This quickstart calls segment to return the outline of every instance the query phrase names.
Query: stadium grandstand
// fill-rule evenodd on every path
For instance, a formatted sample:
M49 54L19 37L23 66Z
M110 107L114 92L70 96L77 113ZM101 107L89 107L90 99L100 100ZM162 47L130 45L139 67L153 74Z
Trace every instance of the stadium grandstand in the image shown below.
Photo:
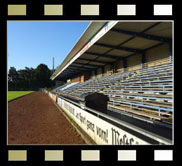
M58 87L49 92L55 102L73 118L84 131L98 144L173 144L173 79L172 32L173 22L167 22L152 21L144 22L139 21L130 22L108 21L106 22L91 22L90 24L61 64L52 75L51 79L56 81ZM95 96L95 100L91 97L88 100L93 101L90 106L87 105L87 96ZM104 109L102 101L106 101L107 106L107 110ZM93 106L98 104L103 110L99 111L98 106ZM60 81L65 83L59 86Z

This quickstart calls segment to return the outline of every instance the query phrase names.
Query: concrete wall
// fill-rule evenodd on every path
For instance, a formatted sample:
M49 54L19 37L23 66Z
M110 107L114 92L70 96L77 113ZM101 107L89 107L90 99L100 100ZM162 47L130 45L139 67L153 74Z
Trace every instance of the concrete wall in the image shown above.
M113 73L112 66L110 65L106 65L104 68L104 76L106 76L111 75L112 71Z
M91 76L89 77L94 78L95 74L95 72L93 71L91 71Z
M98 68L97 71L97 78L103 77L102 76L102 68Z
M87 72L84 73L80 75L78 75L72 78L71 81L72 83L77 82L83 82L89 79L90 77L89 73Z
M164 44L166 45L162 45L158 47L152 49L146 52L146 62L148 67L149 67L162 64L169 63L169 61L170 49L168 44Z
M122 61L117 61L114 66L116 66L114 68L114 72L117 73L122 73L123 71L123 61L121 60Z
M83 73L82 77L83 77L82 81L83 79L83 82L89 79L90 79L90 73L88 72L84 72L86 73Z
M141 61L142 55L138 54L133 56L132 56L126 59L128 60L126 60L127 66L126 71L130 71L140 69L141 67Z
M78 75L72 78L71 79L72 84L73 83L76 82L80 82L81 81L81 77L82 76Z

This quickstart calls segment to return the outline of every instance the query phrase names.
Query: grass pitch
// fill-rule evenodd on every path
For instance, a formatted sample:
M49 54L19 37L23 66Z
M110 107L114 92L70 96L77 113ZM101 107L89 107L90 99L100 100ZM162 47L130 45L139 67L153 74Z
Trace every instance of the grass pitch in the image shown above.
M9 101L13 100L22 96L24 96L33 92L35 91L8 91L8 101Z

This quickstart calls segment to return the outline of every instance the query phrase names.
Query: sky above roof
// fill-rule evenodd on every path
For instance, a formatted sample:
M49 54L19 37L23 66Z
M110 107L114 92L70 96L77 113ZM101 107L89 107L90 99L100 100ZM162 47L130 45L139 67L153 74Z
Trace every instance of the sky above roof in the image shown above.
M54 56L55 68L60 64L71 50L85 30L90 22L78 21L73 22L69 21L59 21L55 22L51 21L47 22L34 21L9 21L8 24L8 70L10 67L14 67L18 70L27 67L31 67L35 68L41 63L46 64L51 70L53 67L53 58Z

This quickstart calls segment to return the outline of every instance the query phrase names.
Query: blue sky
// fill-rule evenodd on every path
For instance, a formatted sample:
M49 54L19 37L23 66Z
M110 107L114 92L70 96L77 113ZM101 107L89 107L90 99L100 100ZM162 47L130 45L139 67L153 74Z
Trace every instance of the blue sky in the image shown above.
M54 21L46 22L34 22L26 21L28 22L22 21L24 22L18 21L12 21L8 23L8 69L13 66L18 70L27 67L31 67L36 68L40 63L44 63L52 70L52 59L54 56L55 66L56 67L61 64L61 63L76 43L79 38L88 26L90 22L80 22L78 21L74 22L66 21L52 22Z

